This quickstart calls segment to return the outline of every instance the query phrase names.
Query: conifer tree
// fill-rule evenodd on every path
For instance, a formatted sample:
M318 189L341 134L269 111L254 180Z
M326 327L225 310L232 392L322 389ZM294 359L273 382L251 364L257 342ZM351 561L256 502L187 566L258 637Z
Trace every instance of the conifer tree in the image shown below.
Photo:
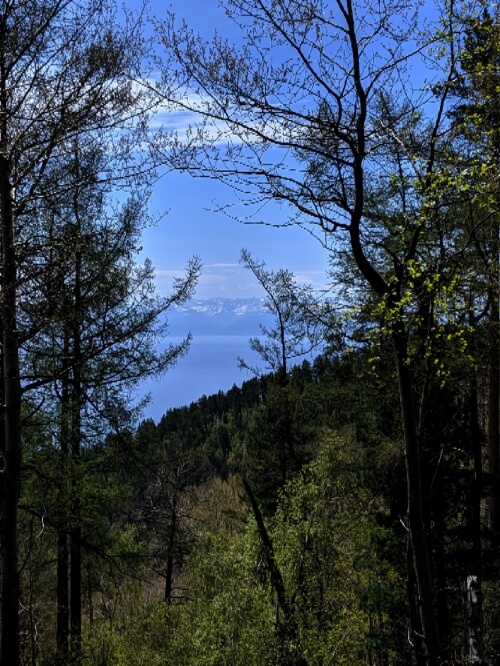
M0 663L15 666L19 663L19 579L17 530L22 458L22 401L23 349L28 339L40 332L51 318L50 308L40 308L37 319L25 317L25 312L40 304L36 288L52 268L48 259L51 251L50 240L40 222L57 204L69 183L50 178L62 163L67 163L75 138L87 153L97 141L106 142L106 163L97 175L97 179L126 183L132 176L141 179L141 152L133 149L138 146L141 116L150 105L140 87L132 83L144 53L139 20L125 15L121 24L117 23L114 4L105 0L30 0L20 3L7 0L0 7L0 245L1 264L0 291L0 319L2 323L1 382L1 418L0 447L2 462L0 495Z
M51 251L36 311L41 307L51 315L43 329L29 339L22 349L23 389L32 400L37 400L46 416L45 431L51 433L50 442L58 442L60 466L54 472L68 478L54 478L54 484L62 489L55 507L45 507L58 535L57 604L57 642L59 659L79 662L81 649L82 560L83 540L89 541L88 525L84 534L85 490L86 473L82 457L85 450L104 440L107 431L119 434L132 425L134 390L140 380L152 375L160 375L188 349L189 338L160 352L156 344L165 337L167 329L166 312L175 303L181 303L192 295L200 266L195 258L191 261L184 279L179 279L170 297L159 297L155 292L153 268L148 261L142 266L137 263L141 230L148 219L140 192L134 192L124 204L114 203L97 179L90 176L91 171L97 172L102 157L94 151L89 155L76 150L60 176L67 170L74 182L47 214L46 222ZM34 316L30 303L23 313L28 321ZM42 419L38 413L37 428Z

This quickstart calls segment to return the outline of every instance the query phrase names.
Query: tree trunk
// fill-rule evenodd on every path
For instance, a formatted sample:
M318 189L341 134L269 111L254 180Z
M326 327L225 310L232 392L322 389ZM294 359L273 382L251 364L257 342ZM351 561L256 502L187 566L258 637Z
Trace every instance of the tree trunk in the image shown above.
M421 475L421 465L420 444L417 436L411 378L407 350L407 334L402 325L393 332L393 341L396 357L405 447L405 458L407 482L407 499L409 528L419 600L419 607L425 651L426 665L431 666L439 665L439 656L440 650L438 629L434 605L434 595L427 539L423 515L423 493Z
M69 369L67 369L62 378L60 413L60 477L62 489L59 498L59 514L57 540L57 574L56 625L56 642L58 659L62 663L68 663L69 637L69 583L68 576L69 556L68 533L68 507L67 480L69 468L68 464L70 440L70 400ZM69 337L67 333L64 338L64 357L66 363L69 358Z
M174 497L172 503L172 512L167 547L167 557L165 579L164 601L171 605L172 597L173 572L174 570L174 551L177 528L177 503L174 489Z
M70 569L70 616L71 638L71 657L72 663L79 663L81 655L81 635L82 623L81 619L82 605L81 599L82 591L81 556L81 529L79 525L72 528L70 535L70 552L71 556ZM73 504L73 520L79 520L80 506L77 499Z
M482 466L481 443L478 409L478 401L477 378L475 374L472 379L470 397L470 420L471 442L474 464L474 478L471 490L471 530L472 536L471 561L471 568L472 574L467 576L467 604L469 628L469 653L471 666L482 666L484 662L484 652L482 614L482 577L481 512L482 482Z
M261 511L250 485L247 480L243 478L242 482L256 522L259 535L263 547L264 555L271 579L271 584L276 594L279 607L283 614L284 619L281 627L286 645L286 651L290 650L291 654L287 654L285 663L295 666L308 666L308 660L301 654L300 637L293 610L287 598L284 581L276 560L272 540L265 525Z
M421 623L419 608L416 590L417 587L415 577L415 573L413 553L411 539L408 534L406 558L407 580L407 592L409 616L410 625L408 638L414 652L417 666L425 666L425 650L423 645Z
M484 663L482 653L483 653L482 644L482 597L480 581L477 576L467 576L467 607L469 630L469 662L471 666L482 666Z
M489 297L491 305L489 321L489 360L488 383L488 425L487 429L488 437L487 453L491 488L488 502L490 525L495 545L497 544L500 534L500 342L499 338L500 314L497 279L497 272L498 241L493 250L494 261L493 262L495 275L490 277Z
M69 616L69 597L68 574L68 543L67 534L63 525L58 529L57 542L57 610L56 633L56 642L58 658L63 664L68 661Z
M444 513L444 509L446 505L446 498L443 491L441 478L438 470L434 478L433 509L435 559L436 567L436 597L437 619L441 648L444 652L449 641L451 628L448 608L447 559L447 555L445 545L446 517Z
M4 444L3 477L1 486L0 543L0 663L4 666L16 666L19 662L19 583L17 529L17 519L21 480L21 398L16 304L17 280L13 198L10 183L10 170L8 161L3 150L0 159L0 193L2 260L1 281L1 315L3 331L2 343L4 412L3 416ZM1 143L5 143L5 129L3 128Z
M73 377L71 399L71 451L73 476L72 481L72 528L70 534L70 551L71 555L70 570L70 608L71 648L73 663L79 663L81 658L82 604L82 562L81 545L80 462L82 433L81 424L81 413L83 400L82 377L81 379L82 367L81 338L82 332L82 306L81 283L82 261L82 240L78 210L78 191L75 189L74 200L75 214L78 230L76 241L74 297L73 328L73 344L72 371ZM77 164L78 168L78 153L76 153Z

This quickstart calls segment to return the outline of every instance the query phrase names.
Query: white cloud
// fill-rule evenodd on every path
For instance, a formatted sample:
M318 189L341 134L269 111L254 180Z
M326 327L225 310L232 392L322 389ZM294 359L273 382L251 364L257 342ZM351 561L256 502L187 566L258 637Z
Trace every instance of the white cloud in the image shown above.
M149 126L153 132L163 130L175 137L179 144L221 146L242 144L246 145L262 143L262 136L277 138L283 136L284 128L282 123L270 117L260 119L236 104L221 105L211 97L187 89L183 91L176 91L178 101L160 100L151 114ZM151 90L157 87L156 82L152 79L145 81L145 86Z
M253 274L238 263L211 263L203 266L196 293L197 298L205 299L217 297L236 298L264 297L264 292ZM158 292L162 295L166 295L170 293L174 279L183 277L185 271L181 268L171 269L160 269L156 269L156 284ZM324 272L313 270L302 270L294 273L298 284L310 284L316 291L325 291L327 286Z
M212 264L208 264L204 267L207 269L232 269L239 270L241 269L241 265L237 263L214 263Z

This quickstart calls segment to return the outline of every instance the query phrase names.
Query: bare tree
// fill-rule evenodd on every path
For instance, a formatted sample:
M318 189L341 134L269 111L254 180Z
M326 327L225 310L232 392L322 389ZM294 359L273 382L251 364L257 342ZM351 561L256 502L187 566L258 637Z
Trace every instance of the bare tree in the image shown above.
M282 383L286 382L290 363L318 349L325 339L325 331L329 317L327 300L314 297L311 287L296 284L293 273L287 270L269 271L263 261L253 258L247 250L241 250L241 263L251 271L266 294L265 307L275 319L272 329L261 324L261 332L265 340L256 337L250 338L250 348L259 355L269 369L276 373ZM239 358L238 360L240 367L246 368L258 375L258 370Z
M440 159L449 127L445 109L456 66L453 3L445 5L439 32L419 15L419 7L405 0L375 4L363 1L225 0L226 14L241 28L241 48L218 36L206 43L185 26L177 27L173 15L157 28L164 49L163 74L160 90L167 109L192 113L193 123L186 135L165 133L156 139L169 164L199 176L217 177L232 186L243 203L255 203L257 212L251 221L272 224L272 218L262 214L267 202L277 201L289 206L289 220L315 234L336 258L348 252L362 281L375 298L378 319L382 316L384 333L391 337L397 366L406 467L410 580L416 579L417 595L409 594L417 663L436 664L442 659L426 525L423 507L427 489L423 486L421 433L428 382L417 385L412 371L411 332L420 329L429 353L437 285L446 279L446 253L451 231L442 214L449 202L435 198L442 167ZM413 88L410 66L422 83ZM434 72L434 80L426 83L422 71ZM432 55L434 41L444 48Z

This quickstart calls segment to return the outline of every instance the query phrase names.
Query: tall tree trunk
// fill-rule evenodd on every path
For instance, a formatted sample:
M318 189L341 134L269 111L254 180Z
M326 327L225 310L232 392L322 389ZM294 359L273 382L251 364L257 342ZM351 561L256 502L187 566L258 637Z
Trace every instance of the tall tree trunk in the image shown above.
M481 440L478 409L478 400L477 377L474 372L472 379L469 401L471 443L474 465L474 479L472 484L470 496L471 508L471 531L472 537L471 560L471 572L467 577L467 603L469 630L469 653L471 666L482 666L484 662L483 628L482 617L482 567L481 522L482 472Z
M487 454L491 488L488 503L490 525L495 545L498 544L500 533L500 337L499 333L500 319L500 313L498 287L498 241L496 239L493 250L493 264L491 268L489 291L490 306L489 327L489 358L488 381L488 399Z
M81 656L82 605L82 562L81 543L80 464L82 431L81 426L81 414L83 398L82 393L82 364L81 341L82 302L81 287L82 255L82 240L78 211L78 191L75 189L75 215L78 227L76 240L74 298L73 329L73 366L72 370L73 376L71 402L71 452L73 467L72 528L70 534L70 551L71 555L70 570L70 615L72 656L74 663L79 663Z
M56 632L56 642L58 659L63 663L68 661L69 618L69 597L68 574L68 541L66 532L64 526L61 526L58 531L57 538L57 609Z
M0 26L0 172L1 257L2 263L0 270L2 341L2 391L3 403L2 426L3 464L0 503L0 665L5 666L17 666L20 660L19 605L20 590L19 586L17 517L21 482L21 397L17 321L17 277L14 198L11 183L11 164L8 158L7 104L7 81L5 48L8 25L3 14Z
M439 665L440 653L439 635L434 605L434 594L427 539L423 513L423 492L421 474L421 456L419 439L417 435L411 377L407 349L407 334L401 323L393 334L393 338L397 367L405 447L405 463L406 467L408 519L419 601L419 607L425 650L426 665L433 666Z
M436 598L437 620L442 651L445 651L449 641L451 631L448 604L447 563L447 556L445 545L446 517L444 511L446 504L446 498L443 491L442 484L438 470L435 476L433 486L434 490L433 503L434 538L436 574Z
M68 568L69 564L68 525L68 499L66 482L69 469L68 461L69 455L70 429L70 400L69 369L65 370L62 380L60 414L60 477L62 489L60 493L59 504L59 515L57 539L57 559L56 642L58 659L62 663L68 663L69 637L69 589ZM66 333L64 340L64 360L69 359L69 335Z
M282 630L284 635L287 653L291 647L292 654L288 654L284 663L296 666L308 666L308 660L301 654L300 637L292 606L288 602L284 581L276 559L272 540L265 525L261 511L251 487L247 480L243 479L243 485L255 519L260 539L263 547L264 555L271 579L271 584L276 594L279 607L283 614Z
M487 505L492 548L497 554L500 547L500 330L500 310L498 284L499 274L499 251L498 226L496 226L491 251L492 260L489 269L488 295L490 304L488 327L488 354L489 358L488 375L487 418L487 457L489 482L488 487ZM500 642L496 638L489 643L488 650L490 662L496 664L500 658ZM497 625L500 621L500 612L495 608L492 622Z
M81 527L78 525L71 529L70 536L70 553L71 557L70 566L70 616L71 638L71 657L72 663L79 663L81 656L81 637L82 623L81 619L82 607L82 603L81 599L82 591L81 552ZM73 502L73 520L79 520L80 506L78 499Z
M19 662L19 588L17 523L18 509L21 481L21 397L16 303L17 289L14 206L10 181L10 166L1 147L5 142L5 128L3 128L0 144L0 196L2 259L1 282L1 317L3 330L2 345L4 412L3 416L4 454L0 504L0 661L3 666L16 666Z
M177 501L174 490L174 497L172 503L172 511L171 520L168 537L167 550L167 557L165 579L164 601L171 605L172 597L172 590L174 566L174 551L177 528Z
M410 623L408 639L413 648L417 666L425 666L425 651L423 642L423 638L417 593L417 589L414 564L413 551L410 537L408 534L406 558L407 580L407 591L409 618Z

